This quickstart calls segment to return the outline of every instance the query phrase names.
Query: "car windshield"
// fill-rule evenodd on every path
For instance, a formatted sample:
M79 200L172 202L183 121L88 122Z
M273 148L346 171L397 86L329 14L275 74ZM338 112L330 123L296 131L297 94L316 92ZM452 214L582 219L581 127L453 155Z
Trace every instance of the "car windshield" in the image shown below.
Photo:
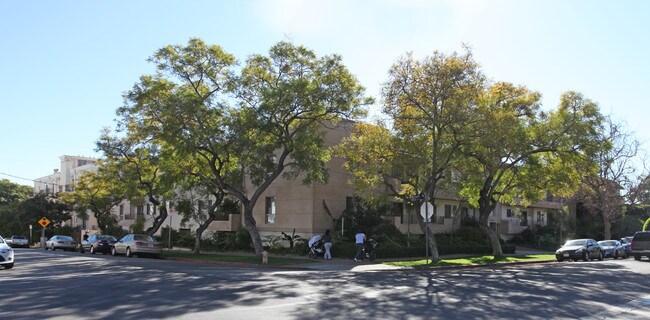
M602 246L616 246L616 241L599 241L598 243Z
M113 241L117 241L113 236L103 235L99 235L98 238L98 240Z
M630 243L630 240L626 239L628 238L623 238L622 237L621 242L625 244Z
M72 241L73 239L71 237L67 236L58 236L57 240L68 241Z
M4 240L1 236L0 239L0 243L4 243Z
M139 241L150 241L152 242L157 241L151 237L152 236L144 235L134 235L134 240Z
M27 239L23 236L12 236L12 239Z
M586 240L571 240L566 242L565 246L584 246L586 244Z

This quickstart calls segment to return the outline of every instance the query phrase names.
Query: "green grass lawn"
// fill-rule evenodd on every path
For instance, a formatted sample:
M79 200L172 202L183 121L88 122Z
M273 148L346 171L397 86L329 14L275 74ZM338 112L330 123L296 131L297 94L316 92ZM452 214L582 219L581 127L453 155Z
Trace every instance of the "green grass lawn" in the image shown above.
M207 253L202 253L198 255L191 252L183 251L164 251L162 257L167 258L182 258L199 260L210 261L231 262L257 264L261 264L261 259L252 254L229 254ZM314 263L314 259L271 256L269 258L269 265L292 265Z
M498 263L515 262L532 261L555 260L555 256L552 254L531 254L529 255L520 255L508 256L498 259L496 259L490 255L485 256L467 257L441 260L436 263L431 263L427 266L451 266L472 265L491 264ZM426 260L423 259L419 260L396 261L388 262L383 262L386 264L405 267L412 267L416 268L427 267Z

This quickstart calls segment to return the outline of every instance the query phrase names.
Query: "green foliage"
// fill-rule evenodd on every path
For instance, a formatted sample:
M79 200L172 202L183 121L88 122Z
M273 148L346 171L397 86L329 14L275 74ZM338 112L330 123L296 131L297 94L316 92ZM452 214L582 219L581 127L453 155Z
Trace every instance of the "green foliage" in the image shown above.
M130 232L133 233L141 234L144 233L144 228L145 220L143 216L137 216L135 221L134 222L130 227Z
M14 204L27 199L31 195L33 191L31 187L14 183L7 179L0 179L0 206L6 206L4 205Z
M122 117L120 125L134 141L150 141L159 148L140 148L132 150L155 151L162 155L160 163L176 163L151 173L189 176L212 193L217 190L226 191L244 205L245 222L252 232L258 233L251 215L256 202L248 198L256 199L280 174L290 180L302 176L305 183L327 180L326 165L330 158L329 149L324 146L323 123L334 124L360 115L362 106L372 101L362 96L364 90L343 65L339 56L318 57L310 50L283 41L271 47L267 56L254 54L247 59L237 76L235 57L216 45L209 45L198 39L190 39L187 45L167 46L155 52L149 61L156 65L157 74L142 76L137 84L125 96L126 105L117 111ZM244 175L253 183L245 191L241 179ZM260 254L262 243L254 243L255 248ZM185 179L162 179L178 182ZM152 179L140 179L146 182Z
M649 218L647 219L646 219L643 225L642 230L643 231L649 230L647 229L650 224L650 218Z
M72 208L69 205L56 195L47 195L40 193L19 203L14 212L21 222L25 224L32 224L36 226L36 222L43 217L47 218L51 221L51 225L48 227L54 228L61 225L65 221L70 219L71 217L70 213Z
M385 217L390 214L390 208L387 204L377 201L361 198L357 196L353 198L353 204L351 208L347 208L343 213L344 222L340 218L336 229L341 229L341 223L346 223L344 237L349 239L353 239L355 234L359 232L363 232L369 237L379 237L400 235L393 224L387 221Z
M211 237L202 239L201 246L201 250L226 251L243 251L248 252L252 250L252 243L249 232L242 228L235 232L225 232L221 231L212 233Z

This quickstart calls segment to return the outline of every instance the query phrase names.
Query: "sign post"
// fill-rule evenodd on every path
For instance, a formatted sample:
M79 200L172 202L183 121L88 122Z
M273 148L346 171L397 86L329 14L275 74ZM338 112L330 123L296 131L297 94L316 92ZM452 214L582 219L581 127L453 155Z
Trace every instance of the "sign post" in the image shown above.
M433 214L434 210L432 204L426 201L426 194L423 193L412 197L411 199L414 201L424 201L420 207L420 214L422 217L425 224L425 254L426 264L428 265L429 261L428 256L429 252L428 251L429 244L428 239L429 238L428 231L429 228L428 225Z
M45 248L46 237L45 236L45 228L51 223L50 220L45 217L42 217L38 222L42 227L41 239L40 243L41 248Z

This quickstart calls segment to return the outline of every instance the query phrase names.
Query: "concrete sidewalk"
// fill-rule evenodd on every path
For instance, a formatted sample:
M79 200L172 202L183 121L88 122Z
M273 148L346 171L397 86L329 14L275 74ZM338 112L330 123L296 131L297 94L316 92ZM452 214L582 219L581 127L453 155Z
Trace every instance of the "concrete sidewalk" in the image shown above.
M294 265L267 265L237 262L213 261L189 259L190 258L166 258L171 260L222 265L227 266L247 268L258 268L280 270L301 270L324 271L348 271L359 272L382 271L407 270L427 270L425 269L416 269L408 267L402 267L383 264L387 260L375 261L370 261L366 260L357 262L350 258L333 258L332 260L314 259L313 263L300 264ZM537 263L551 262L556 260L550 260L548 261L516 262L511 262L481 265L443 266L435 266L428 268L431 270L440 270L466 268L472 268L489 267ZM530 254L554 254L551 252L543 251L534 249L522 248L517 248L515 255ZM441 255L440 259L450 259L477 256L468 254ZM424 259L424 257L415 257L411 259ZM268 258L273 260L273 255ZM406 260L404 259L392 259L395 260Z
M384 260L371 262L366 260L360 262L356 262L352 259L339 259L335 258L331 260L324 260L320 259L313 263L300 266L300 268L311 270L332 271L357 271L361 272L374 271L407 270L416 270L409 267L402 267L383 264ZM519 262L510 262L482 265L445 266L440 266L430 267L431 270L458 269L459 268L472 268L501 266L540 263L554 262L556 260L545 260L543 261ZM511 255L544 254L553 254L553 252L527 248L521 248L517 247L515 254L506 254L506 256ZM450 259L467 257L471 257L476 255L464 254L454 254L450 255L441 255L440 259ZM424 259L424 257L420 257L412 259Z

